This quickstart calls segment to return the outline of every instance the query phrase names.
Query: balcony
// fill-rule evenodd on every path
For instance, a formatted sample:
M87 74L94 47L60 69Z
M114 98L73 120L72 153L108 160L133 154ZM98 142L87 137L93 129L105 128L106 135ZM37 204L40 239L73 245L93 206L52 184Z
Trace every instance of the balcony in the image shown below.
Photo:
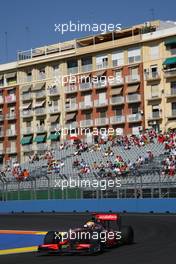
M99 99L95 100L94 101L94 106L97 107L104 107L108 105L108 99L106 99L103 101L99 101Z
M23 118L28 118L33 116L34 112L31 110L23 110L21 114Z
M81 72L87 72L92 71L92 64L88 64L86 65L82 65L81 68Z
M148 96L147 100L151 101L160 100L162 96L161 97L161 93L155 93L157 94L152 94Z
M124 100L125 101L123 96L117 96L115 97L116 96L110 98L110 104L113 105L119 105L124 104Z
M93 107L93 102L91 102L87 103L83 101L84 102L80 102L79 105L79 109L82 109L80 110L85 109L89 109Z
M104 81L100 81L96 82L97 81L93 82L92 86L93 84L93 88L94 87L97 89L105 88L108 84L107 82L103 80Z
M6 96L5 99L5 101L8 105L8 103L12 103L16 102L16 97L13 93L13 95Z
M113 124L120 124L125 123L125 116L113 116L111 117L110 118L110 123Z
M65 89L65 93L69 94L67 93L73 93L77 92L78 88L77 85L68 85L64 87Z
M80 127L84 128L85 127L89 127L93 126L93 120L92 119L89 119L85 120L81 120L80 123Z
M50 87L48 90L49 96L55 96L60 95L60 91L58 87Z
M68 130L75 129L78 127L78 122L74 121L66 124L65 123L65 128L70 129Z
M176 109L172 109L170 115L169 113L167 117L170 118L176 118Z
M7 148L6 149L6 153L9 154L16 154L17 152L16 147L9 147Z
M34 132L39 133L43 133L47 130L46 127L41 125L42 126L37 126L36 131Z
M67 69L67 73L68 75L71 74L77 74L78 72L78 67L72 67Z
M55 106L53 107L49 107L49 112L50 114L59 113L60 111L60 106Z
M13 129L8 129L7 132L7 136L9 137L13 137L17 135L17 133L14 129L12 130Z
M95 125L98 126L108 125L109 123L109 118L105 117L101 118L96 118L95 121Z
M139 94L130 94L126 96L126 101L129 103L133 103L142 101L141 100L141 95Z
M170 92L166 94L167 99L168 98L172 98L176 97L176 88L171 88Z
M92 90L92 83L86 82L88 83L80 83L79 90L81 91L85 91Z
M157 120L162 119L162 116L160 112L158 110L157 112L153 112L148 114L148 120Z
M126 83L136 83L140 82L140 75L129 75L125 77Z
M37 116L41 115L45 115L46 114L46 110L43 106L42 108L36 108L35 111L35 115Z
M17 119L16 118L16 114L14 113L10 113L6 115L6 119L9 120Z
M176 68L172 68L174 69L170 69L164 70L164 77L167 78L172 78L176 77Z
M158 72L150 72L145 75L147 83L148 82L156 81L161 79L161 77Z
M22 94L22 99L23 101L32 100L33 98L33 97L32 93L24 93L26 94Z
M129 123L138 122L142 121L142 117L140 113L136 113L138 114L131 114L127 116L127 120Z
M48 145L45 143L40 143L36 145L36 150L39 151L44 151L48 149Z
M32 152L33 150L33 145L31 144L27 144L29 145L23 145L22 147L22 151L25 152Z
M44 90L39 90L41 91L37 91L35 94L35 96L38 100L38 98L45 98L46 96L46 91Z
M108 61L96 64L96 69L103 69L108 67L108 62L106 62Z
M118 86L122 86L124 83L124 78L120 77L114 77L114 80L110 81L112 80L109 80L109 84L111 87Z
M28 134L32 134L33 132L33 128L31 127L27 127L23 129L22 132L22 133L27 135Z
M51 124L49 128L50 132L52 132L57 131L61 128L59 124Z
M71 103L67 105L66 106L66 111L74 111L78 110L78 104L76 103Z

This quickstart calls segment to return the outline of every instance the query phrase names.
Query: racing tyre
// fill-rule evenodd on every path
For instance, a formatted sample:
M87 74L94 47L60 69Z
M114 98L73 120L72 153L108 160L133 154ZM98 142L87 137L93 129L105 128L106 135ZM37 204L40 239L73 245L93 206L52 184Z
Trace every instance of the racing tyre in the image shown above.
M44 244L58 244L61 239L61 235L60 234L59 236L57 231L50 231L45 235L44 240Z
M126 245L132 244L134 241L134 232L132 227L130 226L122 226L120 232L121 230L121 242Z

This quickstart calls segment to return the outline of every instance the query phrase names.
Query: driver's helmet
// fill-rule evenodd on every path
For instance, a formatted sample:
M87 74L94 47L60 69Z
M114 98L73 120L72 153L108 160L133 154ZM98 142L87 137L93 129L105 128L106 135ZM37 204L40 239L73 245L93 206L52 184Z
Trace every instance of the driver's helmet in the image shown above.
M88 221L84 226L84 227L91 228L95 227L95 222L93 221Z

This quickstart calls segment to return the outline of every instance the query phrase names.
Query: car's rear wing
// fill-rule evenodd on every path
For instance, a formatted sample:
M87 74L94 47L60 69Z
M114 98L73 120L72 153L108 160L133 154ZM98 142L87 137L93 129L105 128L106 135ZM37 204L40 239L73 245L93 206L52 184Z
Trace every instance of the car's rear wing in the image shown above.
M93 213L92 215L95 220L106 221L115 221L120 222L120 216L119 214L111 213Z

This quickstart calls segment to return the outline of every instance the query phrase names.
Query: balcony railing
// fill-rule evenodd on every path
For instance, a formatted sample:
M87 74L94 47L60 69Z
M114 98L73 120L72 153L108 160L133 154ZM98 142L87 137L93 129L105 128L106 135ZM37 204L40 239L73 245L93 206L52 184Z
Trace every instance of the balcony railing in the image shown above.
M9 154L13 154L17 153L16 147L9 147L7 148L6 149L6 153Z
M36 99L37 98L41 98L46 97L46 91L44 90L40 90L42 91L37 91L35 94Z
M26 94L22 94L22 100L24 101L27 100L25 101L30 100L34 97L33 96L32 93L24 93Z
M110 104L113 105L120 105L124 103L124 97L122 96L115 96L117 97L112 97L110 100Z
M172 113L168 115L168 118L176 118L176 109L172 109L171 112Z
M102 117L104 118L96 118L95 121L95 125L100 126L104 125L108 125L109 123L109 119L106 117Z
M170 69L164 70L164 76L165 78L169 78L176 77L176 68L172 68L174 69Z
M29 145L23 145L22 149L24 153L25 152L29 152L33 151L33 145L31 144L27 144Z
M22 132L24 134L32 134L33 132L33 128L31 127L27 127L23 129Z
M161 78L158 72L150 72L145 75L146 76L146 80L148 81L152 81L159 80Z
M86 103L84 102L80 102L79 104L79 108L82 109L88 109L93 107L93 102Z
M67 105L66 106L66 111L73 111L78 109L78 104L76 103L71 103Z
M42 108L36 108L35 111L35 115L45 115L46 114L46 110L43 106Z
M108 66L108 62L104 62L96 64L96 69L101 69L109 67Z
M67 69L67 74L77 74L78 72L78 67L72 67Z
M105 88L106 87L108 83L106 81L102 80L103 81L93 82L93 87L95 87L97 89Z
M36 150L38 151L42 151L40 150L44 151L48 149L48 145L45 143L40 143L36 145Z
M103 101L101 101L97 99L98 100L94 100L94 106L97 107L101 107L109 105L108 104L108 99L106 99Z
M42 133L46 131L46 127L44 126L37 126L35 132L38 133Z
M81 120L80 123L80 127L89 127L93 126L93 120L92 119L89 119L85 120Z
M92 71L92 64L88 64L86 65L82 65L81 68L82 73L83 72L87 72Z
M50 114L55 113L59 113L60 111L60 106L56 106L52 107L49 107L49 112Z
M141 95L139 94L129 94L131 95L127 95L126 98L126 99L128 103L139 102L141 101Z
M89 83L80 83L79 90L81 91L85 91L93 89L92 88L92 83L88 82Z
M7 136L10 136L8 137L12 136L16 136L17 134L16 130L8 129L7 132Z
M60 91L58 87L51 87L53 88L49 88L48 91L49 95L52 96L59 95L60 93Z
M153 120L158 119L162 118L162 116L160 112L158 110L157 112L153 112L148 114L148 119L155 119Z
M71 122L67 124L65 124L65 128L70 129L70 130L78 127L78 122L74 121L72 122Z
M49 127L50 131L52 132L56 131L56 132L61 128L59 124L51 124Z
M68 85L66 86L65 87L65 93L72 93L77 92L78 88L77 85Z
M113 124L120 124L125 122L125 117L123 116L114 116L110 117L110 123Z
M166 97L175 97L176 95L176 88L171 88L170 93L168 93L167 92Z
M141 81L140 80L140 75L130 75L126 76L126 82L129 83L133 83Z
M161 93L157 92L159 93L152 94L148 96L148 100L154 100L161 99Z
M8 120L12 120L16 118L16 114L14 113L10 113L6 115L6 119Z
M109 80L109 84L111 87L121 85L125 84L124 83L124 78L120 77L114 77L114 80L110 81L112 80Z
M33 116L34 112L31 110L23 110L22 113L22 117L25 118Z
M142 117L140 113L136 113L138 114L131 114L127 116L127 121L130 122L138 122L142 120Z
M11 103L16 102L16 96L14 95L10 95L5 97L5 102L7 103Z

